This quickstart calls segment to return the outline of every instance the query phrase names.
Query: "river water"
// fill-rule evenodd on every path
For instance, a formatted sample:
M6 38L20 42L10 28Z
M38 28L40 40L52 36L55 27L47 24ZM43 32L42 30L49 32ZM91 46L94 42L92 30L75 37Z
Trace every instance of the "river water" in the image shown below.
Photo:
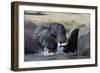
M63 60L76 59L86 59L90 57L85 56L81 56L77 55L74 53L66 53L68 54L63 53L63 50L62 52L61 48L57 50L57 53L50 55L46 55L46 56L39 54L25 54L24 57L24 61L42 61L55 60Z

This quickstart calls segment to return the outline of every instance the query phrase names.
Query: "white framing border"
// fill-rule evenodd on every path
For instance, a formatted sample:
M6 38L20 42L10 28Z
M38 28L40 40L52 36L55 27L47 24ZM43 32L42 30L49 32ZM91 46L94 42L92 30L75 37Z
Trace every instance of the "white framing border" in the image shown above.
M18 14L19 13L18 17L19 15L18 21L19 21L18 25L19 23L19 40L18 38L19 42L18 41L19 45L19 49L18 53L19 52L18 56L19 60L18 58L19 62L19 68L28 68L33 67L31 68L40 67L46 67L55 66L59 66L70 65L68 66L73 65L78 65L91 64L95 64L95 10L91 9L76 8L69 8L65 7L67 8L53 7L35 6L19 5L19 9L18 12L19 10ZM64 60L50 61L41 61L35 62L37 61L33 62L35 61L31 62L24 62L24 37L23 39L24 35L24 10L40 11L44 11L57 12L67 12L82 13L87 13L91 14L90 20L91 22L91 27L90 25L91 31L91 58L89 59L84 59L70 60Z

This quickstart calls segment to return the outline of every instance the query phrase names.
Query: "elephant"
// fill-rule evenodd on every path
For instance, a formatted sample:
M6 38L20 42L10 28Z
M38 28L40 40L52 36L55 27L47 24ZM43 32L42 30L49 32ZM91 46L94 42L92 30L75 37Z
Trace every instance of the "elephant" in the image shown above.
M90 29L87 25L86 27L86 24L83 24L75 26L69 33L67 46L66 44L64 47L64 51L63 49L64 53L66 53L70 52L74 53L79 56L85 56L90 57Z
M30 25L27 25L27 28L25 25L24 29L25 27L24 32L24 38L25 42L24 40L25 47L24 45L25 49L25 53L38 53L43 51L45 47L46 49L47 47L48 52L51 53L56 53L57 49L58 42L61 43L65 43L66 41L66 30L63 24L59 23L44 23L37 25L39 24L30 23Z
M35 53L32 48L33 46L34 48L33 44L34 42L32 37L34 32L37 27L37 25L29 21L25 21L24 24L24 52L27 53L31 53L29 52L34 53Z

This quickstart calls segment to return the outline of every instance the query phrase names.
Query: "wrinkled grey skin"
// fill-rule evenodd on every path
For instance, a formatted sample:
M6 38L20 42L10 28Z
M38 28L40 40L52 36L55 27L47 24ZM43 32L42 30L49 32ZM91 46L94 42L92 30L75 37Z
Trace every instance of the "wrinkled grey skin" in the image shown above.
M53 52L53 53L57 51L57 44L58 42L62 43L66 41L66 30L62 24L56 23L50 23L52 24L49 23L41 25L40 23L40 25L36 25L32 23L27 23L30 25L25 26L25 31L24 29L25 34L24 32L25 47L24 45L25 49L25 53L37 53L44 50L42 49L45 47L49 49L49 52Z
M70 34L68 38L68 42L73 42L74 41L75 45L74 43L74 47L76 44L76 48L73 48L73 45L73 44L68 43L65 47L64 52L67 53L69 52L76 53L76 55L81 56L85 56L90 57L90 29L88 27L88 25L87 27L84 23L83 25L79 25L72 29L70 33L68 34ZM71 40L69 39L73 39L70 37L73 35L77 37L76 40ZM75 29L79 29L79 32L75 33L72 32L77 30ZM68 45L71 45L72 47L72 48L70 47L71 48L70 50ZM78 33L78 37L77 35ZM74 36L74 38L75 38L75 37ZM76 42L76 43L75 44L75 42Z
M78 43L78 55L90 57L90 28L89 28L85 25L81 25L80 27L79 25L80 32L79 30Z
M37 27L38 26L33 23L29 21L27 22L25 22L24 29L24 46L25 50L24 48L25 51L23 52L27 53L31 53L29 52L34 53L35 51L34 52L32 47L34 47L33 43L34 43L32 36L33 36L34 31Z
M52 35L50 31L53 29L50 29L44 26L38 26L38 28L34 31L33 38L34 42L35 41L34 45L34 49L35 47L38 53L40 51L41 52L45 47L49 49L49 52L56 52L57 51L56 47L57 49L57 42L54 40L56 40L56 36Z

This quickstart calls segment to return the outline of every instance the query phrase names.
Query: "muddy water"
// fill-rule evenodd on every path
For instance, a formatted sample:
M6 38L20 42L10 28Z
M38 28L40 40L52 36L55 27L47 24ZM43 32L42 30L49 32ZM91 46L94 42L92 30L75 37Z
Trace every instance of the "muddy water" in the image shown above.
M55 60L63 60L76 59L85 59L90 57L86 56L81 56L77 55L74 53L69 53L65 54L63 51L64 48L62 47L58 48L60 47L57 47L57 52L54 54L49 55L37 54L25 54L24 58L24 62L25 60L26 62L29 61L42 61Z
M24 57L24 61L42 61L55 60L63 60L76 59L85 59L90 57L84 56L78 56L74 54L70 54L58 53L60 54L49 55L45 56L36 54L26 54Z

